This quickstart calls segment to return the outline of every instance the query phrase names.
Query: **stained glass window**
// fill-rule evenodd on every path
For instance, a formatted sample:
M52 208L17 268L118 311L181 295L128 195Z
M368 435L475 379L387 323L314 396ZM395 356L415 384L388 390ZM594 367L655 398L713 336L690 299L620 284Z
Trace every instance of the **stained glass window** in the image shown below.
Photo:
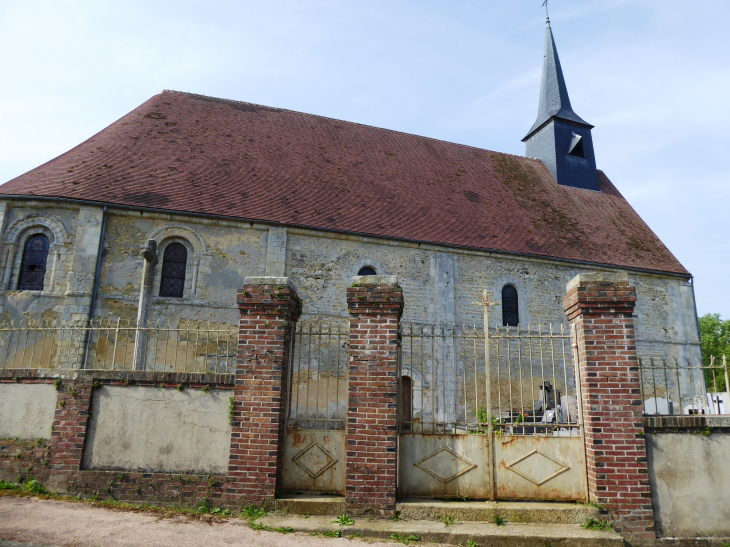
M21 264L20 273L18 281L18 290L34 290L39 291L43 290L44 279L49 249L49 241L48 237L42 234L35 234L25 242Z
M176 242L172 242L166 247L164 252L161 276L160 296L167 297L183 297L187 258L187 249L183 244Z

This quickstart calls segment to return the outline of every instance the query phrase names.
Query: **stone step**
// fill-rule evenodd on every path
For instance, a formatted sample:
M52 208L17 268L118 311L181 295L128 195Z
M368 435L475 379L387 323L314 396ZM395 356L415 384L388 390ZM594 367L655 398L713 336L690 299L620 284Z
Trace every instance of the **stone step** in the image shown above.
M468 545L472 542L484 547L623 547L623 540L616 532L610 531L586 530L575 524L515 524L509 523L499 526L493 523L457 522L447 527L441 522L426 520L393 521L389 520L369 520L364 517L355 517L353 525L341 527L329 516L310 516L270 514L260 519L261 524L276 529L311 534L331 533L339 530L343 538L371 538L404 543L404 539L410 536L411 544L436 543Z
M493 522L497 516L509 523L581 524L590 518L601 520L601 512L598 508L579 503L549 502L444 501L418 499L398 501L396 508L400 517L407 520L440 520L445 516L449 516L463 522Z
M340 515L345 513L345 498L341 496L334 496L311 494L303 494L301 495L286 495L279 498L275 501L275 508L276 512L284 515L288 514L297 515Z
M493 522L497 516L508 523L557 524L580 524L591 518L601 520L601 512L598 508L578 503L466 501L445 501L421 499L400 500L395 507L399 517L404 520L426 520L439 521L447 515L461 522ZM284 515L340 515L346 512L344 497L338 496L310 494L306 495L287 495L276 500L275 507L277 513Z

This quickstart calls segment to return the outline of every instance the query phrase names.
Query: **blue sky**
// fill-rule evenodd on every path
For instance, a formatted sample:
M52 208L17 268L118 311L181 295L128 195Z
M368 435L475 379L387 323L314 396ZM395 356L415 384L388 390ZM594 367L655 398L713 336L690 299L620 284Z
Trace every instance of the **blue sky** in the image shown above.
M0 58L3 76L0 88L0 182L6 181L66 151L164 89L174 89L293 109L521 155L525 153L521 140L536 117L544 33L543 0L367 0L158 1L0 0ZM715 312L730 320L730 161L726 134L730 119L730 3L725 0L550 0L550 16L573 107L578 114L592 124L597 163L681 262L694 274L699 314Z

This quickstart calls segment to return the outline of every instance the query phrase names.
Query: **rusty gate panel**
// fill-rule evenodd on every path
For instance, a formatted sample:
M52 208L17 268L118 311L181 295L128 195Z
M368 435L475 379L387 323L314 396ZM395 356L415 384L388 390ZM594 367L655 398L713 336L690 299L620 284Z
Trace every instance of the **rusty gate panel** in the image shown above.
M287 432L286 438L283 481L283 488L289 492L305 491L312 492L345 494L345 430L306 430L292 429Z
M439 435L407 434L400 435L399 448L398 491L400 497L454 498L464 496L474 499L489 499L491 482L489 476L489 440L487 435Z
M521 436L501 435L495 437L494 448L495 452L497 499L570 500L583 501L587 500L586 484L587 485L583 440L580 436Z

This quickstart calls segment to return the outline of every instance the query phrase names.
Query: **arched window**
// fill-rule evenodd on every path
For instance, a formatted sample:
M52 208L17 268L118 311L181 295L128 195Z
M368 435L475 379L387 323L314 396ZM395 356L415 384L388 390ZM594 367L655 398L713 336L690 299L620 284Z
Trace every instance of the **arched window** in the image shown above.
M33 290L42 291L49 249L49 240L47 236L43 234L35 234L27 239L24 246L18 282L18 290Z
M185 246L178 242L168 244L164 251L161 277L160 292L160 296L167 297L183 297L187 258L187 250Z
M373 276L377 275L375 269L369 266L365 266L360 269L358 273L358 276Z
M516 288L511 285L505 285L502 290L502 301L503 323L504 326L518 326L519 322L518 303L518 296Z

